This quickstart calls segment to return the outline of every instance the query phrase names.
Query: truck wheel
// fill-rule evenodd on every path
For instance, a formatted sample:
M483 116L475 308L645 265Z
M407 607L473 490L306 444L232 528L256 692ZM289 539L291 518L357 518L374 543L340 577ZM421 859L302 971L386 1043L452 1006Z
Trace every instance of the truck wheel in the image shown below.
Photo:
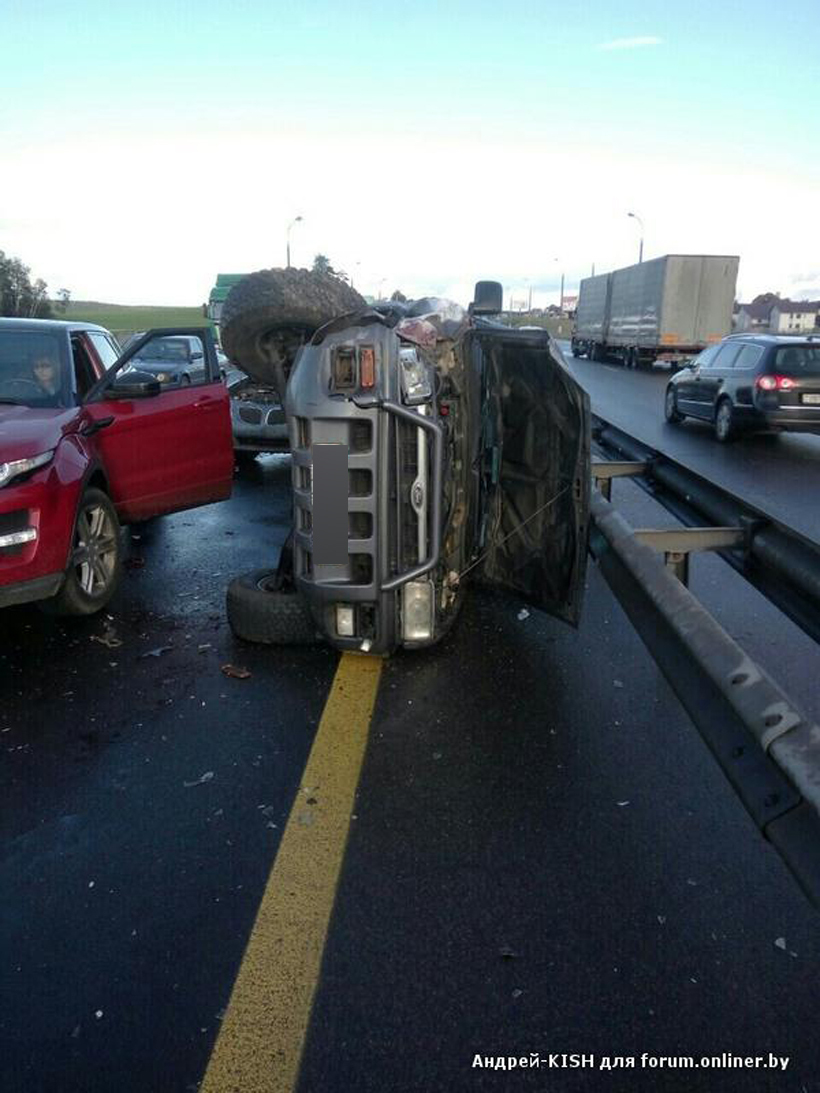
M78 507L64 582L56 596L42 604L44 610L52 614L75 616L86 616L96 613L107 604L115 592L121 573L121 549L120 526L115 509L109 498L103 491L93 487L85 490Z
M279 645L311 645L317 643L318 637L310 612L298 592L279 589L277 571L265 569L252 572L236 578L230 583L227 593L227 617L234 635L248 642Z
M220 332L224 352L256 381L276 387L276 376L271 359L265 348L265 339L278 332L277 347L286 358L286 368L302 341L331 319L365 307L365 301L357 292L344 282L330 275L314 273L307 269L264 269L246 276L231 289L223 305L220 320Z

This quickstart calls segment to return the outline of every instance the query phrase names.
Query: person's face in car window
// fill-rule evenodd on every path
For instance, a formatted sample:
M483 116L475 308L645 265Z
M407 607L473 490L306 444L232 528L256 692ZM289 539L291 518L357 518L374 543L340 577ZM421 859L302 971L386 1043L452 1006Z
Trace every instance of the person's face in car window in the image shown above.
M58 369L56 363L50 358L45 355L34 360L33 371L34 377L38 385L47 395L55 395L60 387Z

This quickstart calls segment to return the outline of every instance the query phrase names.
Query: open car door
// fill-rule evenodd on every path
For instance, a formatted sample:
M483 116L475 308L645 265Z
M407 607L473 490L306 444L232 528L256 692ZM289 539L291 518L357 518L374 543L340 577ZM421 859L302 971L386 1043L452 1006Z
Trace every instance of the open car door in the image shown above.
M181 327L151 330L133 342L83 399L83 434L93 435L106 469L111 495L121 520L142 519L227 498L232 490L233 448L228 393L219 371L211 329ZM170 371L172 351L193 344L196 369ZM169 367L144 364L161 356L161 350L169 357Z
M482 425L479 439L482 501L478 548L484 559L478 576L481 583L516 593L531 604L576 626L580 615L586 566L590 487L590 412L588 396L572 376L546 331L523 331L482 322L469 334L471 359L482 377Z

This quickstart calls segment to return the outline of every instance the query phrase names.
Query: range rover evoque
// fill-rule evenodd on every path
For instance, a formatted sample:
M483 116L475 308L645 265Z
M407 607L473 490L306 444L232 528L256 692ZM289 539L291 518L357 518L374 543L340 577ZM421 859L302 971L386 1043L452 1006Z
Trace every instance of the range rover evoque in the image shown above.
M439 640L453 623L469 580L506 590L573 624L578 620L584 583L590 484L588 400L546 330L516 330L495 320L501 308L501 285L479 281L469 312L440 299L356 306L311 331L308 322L285 324L286 300L279 298L264 321L257 286L232 311L230 295L223 311L222 338L228 352L262 383L275 378L286 391L285 404L292 454L294 528L275 569L261 569L231 582L227 611L234 633L249 640L280 642L313 640L317 632L337 648L387 654L399 647L421 647ZM305 271L277 270L256 274L285 292L312 276Z

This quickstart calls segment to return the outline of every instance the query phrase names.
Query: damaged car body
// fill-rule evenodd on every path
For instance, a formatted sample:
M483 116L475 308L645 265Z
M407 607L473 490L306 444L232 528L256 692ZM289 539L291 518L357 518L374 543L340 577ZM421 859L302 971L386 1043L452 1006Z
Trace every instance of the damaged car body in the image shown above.
M467 582L503 589L574 625L579 619L584 582L590 490L590 419L588 398L569 372L559 350L546 331L513 329L499 323L500 285L480 281L469 312L445 300L427 299L410 304L380 303L333 319L305 338L292 359L275 360L276 371L286 382L285 406L292 457L294 527L276 573L262 571L234 583L227 599L233 631L252 640L286 641L288 631L259 625L259 612L296 614L295 598L309 629L340 649L387 654L399 647L418 648L437 642L455 621ZM266 376L273 371L269 338L267 356Z

